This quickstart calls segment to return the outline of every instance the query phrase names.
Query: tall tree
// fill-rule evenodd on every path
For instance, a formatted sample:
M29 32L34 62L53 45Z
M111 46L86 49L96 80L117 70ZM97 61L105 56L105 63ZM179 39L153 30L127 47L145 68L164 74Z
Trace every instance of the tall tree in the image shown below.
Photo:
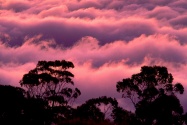
M124 80L118 82L116 86L118 92L122 93L122 97L128 99L130 99L132 103L134 106L136 115L146 124L149 125L153 124L164 125L170 125L173 123L177 124L181 124L183 121L180 120L182 116L183 110L183 109L176 95L177 93L182 94L183 94L184 90L183 86L179 83L175 84L172 84L173 80L173 77L171 73L168 73L168 71L166 67L156 66L143 66L140 73L132 75L132 77L130 78L122 79Z
M32 70L31 70L26 74L25 74L20 82L21 86L25 87L27 89L28 93L28 97L37 99L41 99L47 102L48 104L49 109L50 109L55 113L56 113L55 117L61 117L65 118L66 110L70 109L70 105L81 93L79 89L78 88L72 89L72 85L74 85L74 83L72 79L74 76L70 71L67 70L70 68L74 68L74 67L73 63L68 61L63 60L61 61L57 60L55 61L39 61L36 67Z

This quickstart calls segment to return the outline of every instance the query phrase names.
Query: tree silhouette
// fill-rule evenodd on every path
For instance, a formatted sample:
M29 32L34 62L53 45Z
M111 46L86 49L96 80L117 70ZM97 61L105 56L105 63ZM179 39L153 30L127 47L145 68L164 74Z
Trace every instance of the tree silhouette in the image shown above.
M6 124L24 124L24 120L23 122L22 120L24 116L24 112L25 96L24 98L25 91L22 89L18 87L8 86L4 85L0 85L0 101L1 99L0 106L0 123L1 125Z
M185 113L185 115L183 117L184 120L187 125L187 113Z
M183 109L177 96L184 93L184 87L179 83L173 84L173 78L172 74L168 72L166 67L156 66L143 66L140 73L135 74L130 78L123 79L122 81L117 82L116 88L118 92L122 93L122 97L125 99L130 99L135 108L135 112L130 112L118 106L118 101L114 98L104 96L97 98L90 99L76 108L72 108L71 105L77 97L81 94L80 90L76 88L75 89L71 88L74 84L72 80L74 76L69 70L69 68L74 68L73 63L65 60L60 61L56 60L57 61L39 61L36 67L24 75L20 83L23 88L3 85L0 85L0 124L5 125L9 124L30 125L43 125L60 124L67 125L71 124L74 125L78 124L87 125L93 125L104 124L113 125L111 124L120 125L170 125L182 125L187 124L187 113L183 114Z
M52 119L53 117L53 113L51 113L51 112L48 108L48 103L46 101L39 98L32 98L28 97L30 98L26 98L24 106L24 116L25 124L30 125L50 125L52 121L51 117Z
M125 110L121 107L116 107L113 111L112 116L114 120L114 124L115 123L118 125L142 125L140 121L136 116L135 114L126 110Z
M96 98L90 99L80 106L78 106L76 112L76 116L82 119L92 120L97 121L103 121L110 118L112 114L112 110L114 110L117 106L118 108L118 102L114 99L110 97L103 96L103 97Z
M181 124L182 120L181 119L183 111L183 109L177 97L176 98L176 93L183 94L184 90L183 86L179 83L175 84L172 84L173 80L173 78L172 74L168 73L167 69L166 67L156 66L143 66L140 73L132 75L132 77L130 78L122 79L124 80L118 82L116 86L118 92L123 93L121 97L130 99L136 110L135 112L138 117L140 118L143 123L149 125L153 124L162 125Z
M27 90L28 94L28 98L42 99L42 100L47 102L48 104L48 109L50 109L53 114L54 118L52 119L64 118L68 116L64 115L68 113L66 113L70 108L71 110L70 105L81 93L79 89L78 88L72 89L71 86L75 84L74 83L71 79L75 76L67 69L71 68L75 68L74 67L73 63L68 61L63 60L61 61L58 60L54 61L39 61L35 69L29 71L29 73L25 74L20 82L21 86L25 87Z

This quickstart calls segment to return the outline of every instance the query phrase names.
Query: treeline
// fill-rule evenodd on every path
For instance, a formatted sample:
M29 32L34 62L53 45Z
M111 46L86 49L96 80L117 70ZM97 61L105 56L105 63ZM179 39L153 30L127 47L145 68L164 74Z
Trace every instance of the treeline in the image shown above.
M23 77L20 82L21 87L16 87L4 85L0 85L0 125L11 125L15 124L24 125L50 125L54 124L59 125L183 125L187 124L187 113L184 112L177 95L183 94L184 90L183 86L179 83L173 84L173 78L172 74L168 72L166 67L158 66L145 66L141 67L141 72L133 75L129 78L126 78L116 83L116 88L117 92L121 93L123 98L132 102L131 104L134 106L135 112L131 112L119 106L117 100L114 98L104 96L88 100L83 104L75 108L71 106L77 98L81 95L81 91L77 88L74 87L74 83L72 79L75 76L68 70L74 67L73 63L68 61L63 60L61 61L57 60L55 61L39 61L35 68L31 70L26 74Z

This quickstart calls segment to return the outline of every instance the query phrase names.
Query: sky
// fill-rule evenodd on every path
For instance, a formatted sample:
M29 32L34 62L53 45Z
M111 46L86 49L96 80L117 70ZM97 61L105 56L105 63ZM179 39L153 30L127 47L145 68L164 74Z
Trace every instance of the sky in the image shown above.
M39 60L63 60L72 61L76 67L70 71L76 76L74 78L75 86L81 90L82 94L77 100L75 104L80 104L88 99L106 95L117 98L120 104L127 109L132 110L132 105L126 102L121 98L121 94L116 92L116 83L124 78L131 77L132 74L139 73L141 66L147 65L151 66L155 65L166 66L174 78L174 83L178 82L183 84L185 91L183 95L179 97L183 106L185 111L187 111L187 80L187 17L187 0L0 0L0 84L19 86L19 82L24 74L35 67Z

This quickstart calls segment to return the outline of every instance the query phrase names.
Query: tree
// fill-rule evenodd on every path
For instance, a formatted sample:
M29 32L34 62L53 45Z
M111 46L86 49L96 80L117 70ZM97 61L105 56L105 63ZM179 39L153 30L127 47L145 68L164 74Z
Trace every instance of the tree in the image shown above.
M71 68L75 68L74 67L73 63L68 61L63 60L61 61L58 60L54 61L39 61L35 69L29 71L27 74L25 74L20 82L21 86L25 87L27 90L28 94L28 98L42 99L42 100L47 102L48 104L48 108L46 109L50 109L53 113L55 117L54 119L58 119L59 117L64 118L68 117L66 116L68 109L71 109L70 106L74 101L81 93L79 89L78 88L72 89L71 86L75 84L74 83L71 79L75 76L67 69Z
M135 114L129 111L125 110L121 107L116 107L112 112L112 116L114 120L114 124L115 123L118 125L141 125L141 122L137 118Z
M118 108L118 104L117 100L110 97L102 96L102 97L90 99L80 106L77 107L75 115L77 116L75 117L78 117L82 119L98 121L103 121L112 118L112 110L114 110L117 106Z
M24 112L25 96L24 98L25 91L22 89L18 87L15 87L7 85L0 85L0 101L1 99L0 108L0 124L24 124L23 117L24 119Z
M143 66L140 73L132 75L132 76L133 77L124 79L121 81L117 82L117 83L116 87L118 92L123 93L122 97L126 99L130 99L132 103L134 106L136 115L140 118L143 123L149 125L154 124L163 125L180 124L184 121L179 120L182 118L183 109L176 95L177 93L182 94L183 94L184 90L183 86L179 83L175 84L172 84L173 80L173 78L172 74L168 72L166 67L156 66Z
M51 118L53 117L51 111L47 109L48 105L48 104L45 100L38 98L30 98L30 97L25 99L24 108L24 118L23 118L25 122L25 124L30 125L50 125L51 123Z

